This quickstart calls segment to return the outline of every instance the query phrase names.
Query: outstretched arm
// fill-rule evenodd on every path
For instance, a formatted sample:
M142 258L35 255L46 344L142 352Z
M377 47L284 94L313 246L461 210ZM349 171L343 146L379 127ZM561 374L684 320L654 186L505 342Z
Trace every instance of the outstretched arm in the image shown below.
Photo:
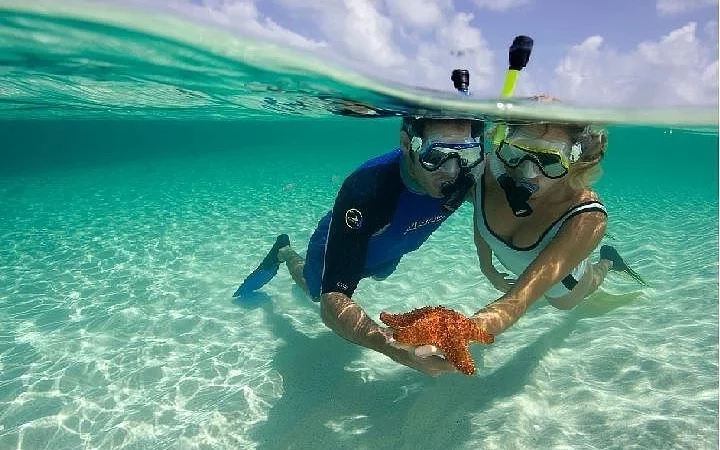
M321 294L321 316L324 323L335 333L349 341L385 354L393 349L388 342L389 337L382 328L367 315L364 310L345 294L337 292Z
M360 170L348 177L338 193L330 221L324 257L320 299L322 321L334 332L348 341L382 353L403 364L431 375L438 375L445 371L454 371L453 365L442 359L435 357L422 360L405 350L394 347L390 342L390 331L382 328L370 318L360 306L351 298L363 274L371 235L390 221L396 200L402 187L400 177L373 170Z
M508 292L497 300L476 313L473 317L476 322L490 334L498 335L514 324L528 309L534 302L540 298L554 285L559 282L595 249L604 235L607 223L605 214L601 212L588 212L574 216L566 221L558 234L553 240L527 268Z
M453 365L443 358L437 356L419 357L412 351L391 345L391 334L390 330L382 328L367 315L364 310L351 299L342 293L331 292L321 295L321 314L323 322L338 335L353 343L369 348L384 354L399 363L432 376L438 376L443 373L456 371Z

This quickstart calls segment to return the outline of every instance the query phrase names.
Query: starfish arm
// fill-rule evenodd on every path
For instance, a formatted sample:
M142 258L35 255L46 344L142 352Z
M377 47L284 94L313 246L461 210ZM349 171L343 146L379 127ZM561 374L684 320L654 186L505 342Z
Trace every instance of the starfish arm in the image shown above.
M409 322L403 314L393 314L385 312L380 312L380 320L387 325L394 328L400 328L409 325Z
M419 319L427 315L435 310L435 307L423 307L406 313L396 314L392 314L381 311L380 318L382 322L394 328L406 327L411 325Z
M442 342L438 347L446 354L447 358L458 370L467 375L474 375L476 371L474 361L468 347L468 341L460 339L449 339Z
M471 319L455 311L449 311L443 314L443 320L445 320L446 324L445 326L449 334L466 338L471 341L476 341L485 344L492 344L494 341L494 337L482 329Z

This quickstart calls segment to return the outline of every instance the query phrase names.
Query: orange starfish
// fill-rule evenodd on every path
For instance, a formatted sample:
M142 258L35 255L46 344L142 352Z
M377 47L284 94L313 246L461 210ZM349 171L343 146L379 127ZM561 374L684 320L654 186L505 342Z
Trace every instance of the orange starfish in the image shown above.
M381 311L380 320L395 330L393 336L398 343L418 346L427 345L433 345L443 351L451 363L459 370L468 375L475 375L475 364L468 348L472 340L487 344L494 343L494 337L483 330L469 318L457 312L440 306L434 307L427 306L402 314L391 314Z

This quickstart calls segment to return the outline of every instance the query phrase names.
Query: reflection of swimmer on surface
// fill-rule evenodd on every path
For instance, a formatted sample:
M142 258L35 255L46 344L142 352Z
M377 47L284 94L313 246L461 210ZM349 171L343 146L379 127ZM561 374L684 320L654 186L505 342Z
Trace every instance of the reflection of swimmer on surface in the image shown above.
M353 100L321 95L319 98L329 101L328 109L334 114L352 117L397 117L402 116L402 113L397 110L386 109L372 106Z
M380 352L400 363L432 375L455 370L446 360L438 357L420 358L412 351L395 347L390 333L371 319L352 297L360 280L364 278L384 279L393 273L404 255L419 248L425 241L456 209L466 196L476 173L481 173L484 166L484 123L480 121L440 119L423 119L406 117L403 121L400 133L401 148L369 160L347 177L340 188L332 210L322 218L311 238L305 260L292 249L287 235L281 235L259 267L243 281L234 296L245 297L263 286L273 278L281 263L285 262L295 282L319 303L323 322L337 334L354 343Z
M518 320L536 300L545 296L550 304L560 309L571 309L600 286L609 270L624 272L643 284L639 275L629 268L613 247L605 245L600 248L600 260L594 264L588 259L604 236L607 223L607 211L590 185L600 174L600 164L607 147L607 131L585 124L536 123L512 126L507 130L500 126L482 178L476 184L472 197L475 209L474 222L475 242L482 271L495 288L505 293L473 316L476 323L493 335L501 333ZM507 274L499 272L493 265L493 255L519 278L510 280Z

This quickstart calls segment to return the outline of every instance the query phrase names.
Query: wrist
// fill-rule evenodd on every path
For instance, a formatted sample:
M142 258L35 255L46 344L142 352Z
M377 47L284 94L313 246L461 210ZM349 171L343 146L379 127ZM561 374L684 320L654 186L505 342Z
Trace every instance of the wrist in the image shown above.
M492 265L490 266L481 266L481 272L488 278L493 276L497 274L498 273L496 269Z
M376 325L373 330L369 331L366 336L365 343L365 347L384 354L390 356L389 354L393 349L396 349L389 344L388 337L384 331L380 327Z

